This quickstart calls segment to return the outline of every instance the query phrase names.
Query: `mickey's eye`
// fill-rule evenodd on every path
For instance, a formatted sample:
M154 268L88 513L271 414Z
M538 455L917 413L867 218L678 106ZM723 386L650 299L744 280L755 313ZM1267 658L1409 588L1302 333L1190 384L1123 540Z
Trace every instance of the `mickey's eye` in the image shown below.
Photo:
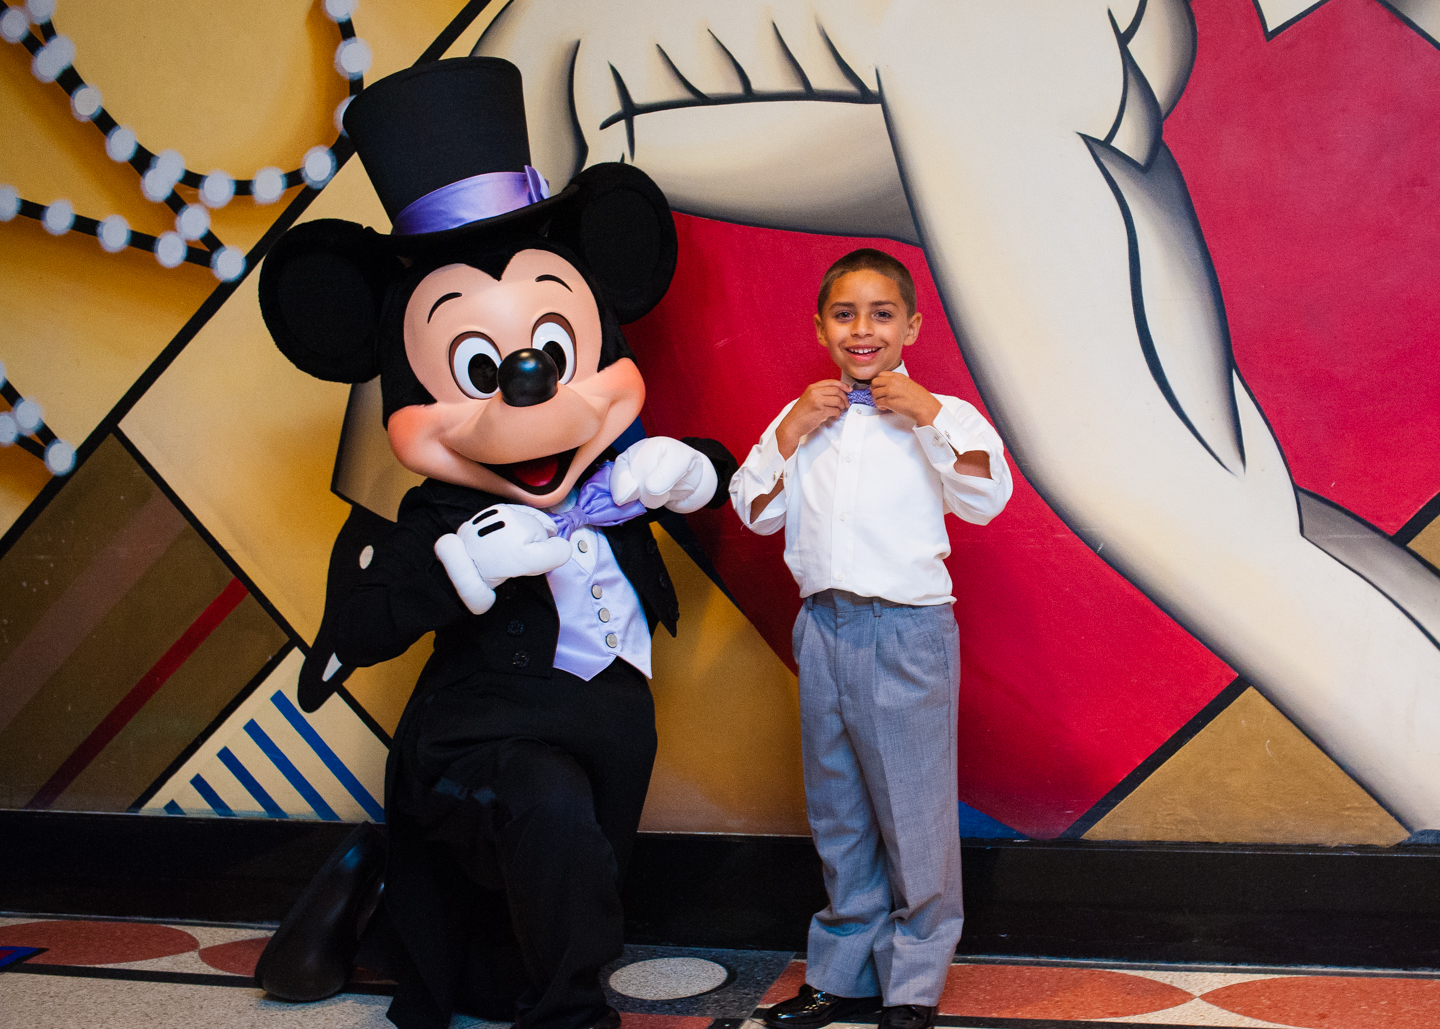
M564 317L554 312L543 316L536 323L532 333L532 347L544 351L554 362L559 374L559 383L568 383L573 377L575 369L575 349L573 328Z
M478 333L466 333L456 338L450 346L450 368L455 382L467 396L477 399L489 399L498 392L498 372L501 356L495 344L487 337Z

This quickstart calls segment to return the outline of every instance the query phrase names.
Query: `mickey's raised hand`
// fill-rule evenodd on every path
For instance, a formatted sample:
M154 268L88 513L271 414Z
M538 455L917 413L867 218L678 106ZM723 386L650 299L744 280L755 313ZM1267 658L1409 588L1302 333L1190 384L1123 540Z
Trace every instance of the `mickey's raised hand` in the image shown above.
M715 467L708 457L679 440L667 437L650 437L635 443L616 459L610 482L612 499L620 507L638 498L649 510L662 506L686 515L702 508L714 498L718 483Z
M564 564L573 555L570 541L557 536L554 522L541 511L521 505L502 504L487 508L460 526L456 532L442 536L435 543L434 550L462 601L473 614L479 615L489 610L495 599L494 588L512 577L544 574Z

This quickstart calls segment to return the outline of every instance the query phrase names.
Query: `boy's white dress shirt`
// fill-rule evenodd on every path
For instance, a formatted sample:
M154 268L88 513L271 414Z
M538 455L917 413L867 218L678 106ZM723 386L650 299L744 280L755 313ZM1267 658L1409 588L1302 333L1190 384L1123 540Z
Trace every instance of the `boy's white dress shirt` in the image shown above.
M745 526L762 535L786 529L785 559L804 597L831 588L915 607L953 602L951 579L942 561L951 553L943 516L947 512L982 526L1004 509L1014 486L998 434L971 404L958 398L936 394L943 408L931 426L918 427L906 416L858 404L806 436L788 461L781 457L774 431L796 401L786 406L765 431L731 481L732 503ZM988 453L991 479L962 474L953 468L957 455L977 450ZM752 521L749 513L754 500L769 493L783 476L786 488Z

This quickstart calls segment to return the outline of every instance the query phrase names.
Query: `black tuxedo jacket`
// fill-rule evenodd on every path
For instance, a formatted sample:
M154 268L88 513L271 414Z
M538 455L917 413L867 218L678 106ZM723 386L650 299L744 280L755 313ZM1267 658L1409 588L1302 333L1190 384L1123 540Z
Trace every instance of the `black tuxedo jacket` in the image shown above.
M430 479L409 492L402 503L396 525L362 574L338 623L335 650L344 665L369 665L398 656L429 630L436 633L434 654L421 676L411 703L433 690L472 676L497 673L550 677L559 630L558 610L545 575L512 578L499 586L493 607L483 615L472 615L461 602L433 549L435 541L490 505L513 502L490 493ZM658 622L674 635L678 613L677 598L649 525L650 517L640 517L604 530L621 571L636 589L652 632ZM708 506L718 507L728 500L729 481L737 466L733 457L717 441L687 437L682 441L706 455L716 467L718 487Z

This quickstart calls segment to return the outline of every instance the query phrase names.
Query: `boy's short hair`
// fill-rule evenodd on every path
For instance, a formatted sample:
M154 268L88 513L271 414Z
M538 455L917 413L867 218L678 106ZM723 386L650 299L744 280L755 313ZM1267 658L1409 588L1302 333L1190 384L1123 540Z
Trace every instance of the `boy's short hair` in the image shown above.
M845 255L831 265L822 279L817 299L817 313L823 317L824 308L834 283L843 275L860 270L870 270L885 276L895 282L907 309L907 317L914 315L916 310L916 293L913 278L904 264L894 257L882 251L872 248L860 248Z

